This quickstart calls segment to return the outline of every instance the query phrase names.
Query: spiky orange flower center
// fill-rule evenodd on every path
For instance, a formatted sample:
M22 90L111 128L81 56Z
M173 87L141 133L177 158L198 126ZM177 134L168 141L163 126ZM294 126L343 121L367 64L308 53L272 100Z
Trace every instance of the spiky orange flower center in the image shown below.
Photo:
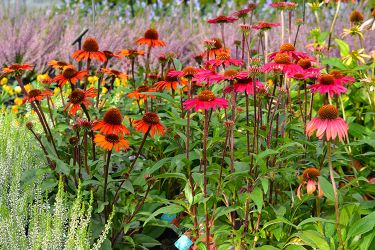
M69 64L63 61L57 61L57 63L56 64L61 67L67 66Z
M118 143L120 139L118 135L112 134L107 134L105 137L105 139L106 141L111 143L114 144Z
M298 73L293 76L295 79L302 80L304 79L304 74L300 73Z
M95 52L99 51L99 46L96 39L94 38L88 37L90 38L87 38L84 42L83 47L82 47L84 51L91 52Z
M319 118L324 119L334 119L338 118L338 110L335 106L328 104L323 106L319 109L318 114Z
M184 73L186 77L191 77L198 72L198 69L194 67L188 66L186 67L182 70Z
M230 70L226 70L223 75L225 76L223 77L235 77L237 76L239 72L236 70L228 69Z
M142 120L145 122L149 124L157 124L161 121L160 120L157 114L155 113L149 112L144 114Z
M350 22L355 23L361 23L364 19L364 17L362 13L357 10L354 10L350 15Z
M335 78L339 78L343 77L343 75L341 71L337 70L332 70L329 74L333 76Z
M152 40L158 40L159 36L158 33L155 29L148 29L144 34L144 38Z
M320 171L318 169L314 168L308 168L304 170L303 175L304 179L307 180L316 179L319 175L320 177Z
M325 74L321 76L320 80L320 84L326 85L330 85L334 84L334 76L330 74Z
M142 85L138 87L137 90L139 92L147 92L149 89L149 87L145 85Z
M83 101L85 97L85 93L84 91L80 89L76 89L75 91L74 89L70 95L70 102L72 102L74 104L79 104Z
M34 98L38 96L42 93L42 91L38 89L32 89L34 90L30 90L28 93L28 94L30 98Z
M63 72L62 74L64 78L68 79L72 78L76 75L77 71L75 69L68 67L70 68L66 68Z
M285 52L291 51L295 51L295 49L294 45L289 43L284 43L286 44L282 44L280 47L280 51Z
M211 40L215 41L213 49L221 49L223 46L221 40L217 38L212 38Z
M216 56L217 61L218 60L229 60L230 58L230 57L229 53L223 52L219 54Z
M120 110L117 108L111 108L105 113L103 118L104 122L105 122L111 125L121 125L122 123L122 116Z
M291 59L290 56L284 53L280 53L276 54L276 55L274 59L274 62L277 64L289 64L291 63Z
M199 93L198 98L201 101L213 101L216 97L214 93L212 91L208 90L203 90L203 91Z
M303 69L307 69L313 66L312 65L312 64L310 59L308 58L303 58L299 60L297 64L303 68Z

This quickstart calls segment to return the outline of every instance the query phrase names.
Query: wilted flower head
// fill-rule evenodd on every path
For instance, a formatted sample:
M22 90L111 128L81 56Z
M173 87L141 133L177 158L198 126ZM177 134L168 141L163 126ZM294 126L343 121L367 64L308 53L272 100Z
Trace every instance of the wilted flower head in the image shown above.
M316 186L318 186L318 196L321 197L323 196L323 193L320 187L320 184L318 178L320 176L320 172L318 169L314 168L308 168L303 171L303 172L301 184L299 186L297 190L297 195L300 200L301 198L301 190L302 186L306 186L306 190L308 195L309 195L313 194L316 190Z

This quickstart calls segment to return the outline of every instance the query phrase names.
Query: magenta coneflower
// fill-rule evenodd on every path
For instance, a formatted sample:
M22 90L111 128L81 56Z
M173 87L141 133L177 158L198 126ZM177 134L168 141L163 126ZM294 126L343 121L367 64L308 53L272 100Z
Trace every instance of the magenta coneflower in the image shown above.
M173 77L180 77L193 78L195 74L197 74L199 70L197 68L189 66L188 66L184 68L184 69L180 71L176 70L170 70L172 71L168 72L168 76Z
M318 83L314 84L310 86L309 87L312 93L318 92L321 94L329 93L331 97L335 94L340 95L341 93L345 93L347 89L343 86L340 84L335 82L335 79L333 75L329 74L322 74L318 79Z
M268 5L272 7L273 7L279 10L292 10L296 8L297 6L297 4L293 2L275 2L277 3L272 3Z
M274 58L273 61L268 63L264 65L262 69L266 72L275 71L280 71L289 76L293 75L297 73L303 72L303 70L299 65L292 63L291 57L288 54L284 53L277 53Z
M194 108L195 111L204 110L214 109L214 111L217 107L222 108L226 108L228 107L228 103L226 99L216 97L214 93L212 91L208 90L203 90L203 91L199 93L198 97L195 98L190 100L186 100L183 104L185 109L189 109Z
M221 15L217 17L212 19L210 19L206 22L213 24L228 23L232 23L238 20L237 18L229 16L228 16Z
M346 85L355 81L355 79L356 78L343 75L342 71L338 70L333 70L328 74L331 74L334 78L336 84L344 85L344 84Z
M253 30L254 29L263 31L271 29L273 27L277 27L281 25L278 23L262 22L258 22L258 24L256 25L252 25Z
M302 58L298 60L297 64L300 66L301 66L308 78L317 78L320 74L320 70L324 68L323 67L319 68L314 68L312 65L313 59L311 58Z
M338 116L338 110L335 106L327 104L321 107L318 112L318 117L313 118L306 126L306 134L310 137L316 130L316 136L321 140L324 136L327 141L335 140L337 136L341 142L348 137L348 126L344 119Z
M269 55L269 59L273 60L278 53L284 53L288 55L292 58L297 61L302 58L309 58L309 55L303 52L297 52L295 49L294 45L290 43L284 43L279 47L279 51L272 53Z
M254 10L256 8L256 4L254 5L247 7L249 8L242 9L233 13L232 15L237 17L238 18L246 18L250 12Z
M245 92L249 95L253 95L254 93L254 81L250 76L249 78L247 72L241 72L236 82L234 83L233 88L234 92L240 93L244 93ZM265 87L263 83L262 83L258 80L256 80L255 82L256 88L257 93L258 91L258 90L262 89L262 91ZM232 86L227 86L224 90L225 93L230 93L231 91Z
M243 65L243 61L238 59L233 59L229 56L231 55L225 51L222 52L216 55L216 59L214 59L207 61L204 63L205 67L213 66L214 67L218 67L223 65L227 67L228 66L230 65L239 66Z
M212 70L200 69L194 76L192 79L192 81L198 84L200 84L204 82L210 85L217 81L217 75L215 70Z

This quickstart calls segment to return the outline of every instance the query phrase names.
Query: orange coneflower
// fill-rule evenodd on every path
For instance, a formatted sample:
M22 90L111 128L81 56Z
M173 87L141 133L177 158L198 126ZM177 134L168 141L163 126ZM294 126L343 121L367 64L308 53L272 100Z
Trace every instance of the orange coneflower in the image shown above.
M143 115L142 119L134 121L135 129L139 132L145 133L149 130L152 137L156 134L154 133L159 133L163 136L165 132L165 128L160 122L160 120L157 114L152 112L148 112Z
M92 104L90 100L87 99L90 97L96 97L97 91L95 88L91 88L87 90L85 90L77 89L73 90L69 97L69 101L67 105L65 106L64 111L68 109L70 105L71 106L73 106L69 109L68 114L75 116L76 112L81 108L81 105L83 105L87 108L88 106Z
M96 39L91 37L87 38L86 38L82 47L82 49L75 51L72 56L75 60L79 61L84 60L89 60L96 59L102 62L106 62L107 58L104 52L99 51L99 46Z
M106 50L104 51L103 52L106 57L107 61L112 58L116 58L120 59L121 58L120 56L115 54L111 51Z
M77 81L82 79L89 73L86 71L78 71L73 67L66 67L62 73L56 76L53 80L58 83L59 86L61 87L67 83L68 81L72 84L76 84Z
M144 33L144 37L140 38L136 40L136 43L142 45L147 45L151 47L165 46L166 44L164 41L160 40L159 41L159 36L158 32L154 29L149 29Z
M63 69L68 66L73 66L71 65L70 64L63 61L52 60L48 62L48 65L55 69Z
M207 57L207 53L209 54L209 58L215 58L215 56L221 53L225 52L230 53L230 49L228 48L226 48L224 49L222 42L219 38L213 38L211 39L205 41L205 42L207 49L207 51L203 52L202 55L203 57Z
M118 78L125 79L127 78L127 74L121 72L116 70L113 70L109 68L101 68L101 72L106 74L110 76L113 76Z
M120 56L122 56L130 58L134 58L138 56L139 55L143 56L146 53L142 50L136 50L130 49L128 50L121 50L119 53Z
M24 71L28 70L32 70L33 68L33 66L29 64L13 64L7 67L4 67L2 71L4 75L12 73L20 74L21 73Z
M133 98L137 100L142 99L147 99L148 97L153 98L155 98L155 96L148 94L143 93L146 92L155 92L155 89L153 88L149 88L149 87L145 85L141 85L134 91L129 93L128 96L129 98Z
M27 96L24 97L23 102L23 103L27 102L40 101L46 97L47 96L52 96L53 94L53 93L47 90L42 92L42 91L38 89L34 89L29 91Z
M104 114L103 119L96 122L93 128L93 130L98 130L102 133L107 134L121 134L125 133L126 134L130 134L130 131L122 124L123 118L121 112L118 108L111 108Z
M177 76L171 76L167 74L172 71L170 70L168 70L164 78L165 79L154 84L154 87L159 91L166 89L169 91L172 89L175 90L177 89L178 81Z
M129 147L129 142L121 137L115 134L106 134L108 135L97 134L95 137L94 141L97 145L105 150L110 151L113 149L117 152L118 152L121 150L127 150Z

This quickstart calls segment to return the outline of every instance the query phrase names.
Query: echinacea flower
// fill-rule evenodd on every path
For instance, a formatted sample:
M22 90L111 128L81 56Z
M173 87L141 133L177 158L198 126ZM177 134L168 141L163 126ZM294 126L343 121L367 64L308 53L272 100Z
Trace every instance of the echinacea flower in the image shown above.
M3 75L11 74L12 73L16 73L14 74L19 75L23 73L25 71L34 69L33 68L33 66L29 64L13 64L9 66L3 68L2 73L3 71Z
M130 131L122 124L123 118L121 112L118 108L110 108L104 115L102 120L96 121L93 130L99 130L99 132L106 134L130 134Z
M275 2L277 3L272 3L268 5L272 7L273 7L279 10L292 10L296 8L297 6L297 4L293 2Z
M153 47L164 46L167 44L164 41L160 40L159 41L159 36L158 32L154 29L149 29L144 33L144 37L140 38L136 40L136 43L142 45L148 45L149 47Z
M206 67L213 66L213 67L226 66L226 67L230 65L239 66L243 65L243 61L238 59L233 59L229 56L231 55L225 51L222 51L216 55L216 58L211 60L207 61L204 63Z
M101 62L106 62L107 58L104 53L105 52L99 51L99 46L97 41L95 38L89 37L90 38L86 38L83 44L82 49L75 51L72 55L73 58L78 61L85 60L90 60L95 59Z
M308 58L309 56L309 55L303 52L297 52L295 49L294 45L290 43L284 43L279 47L279 51L277 52L272 53L269 55L269 59L273 60L278 53L284 53L288 55L292 58L297 61L302 58Z
M359 28L361 31L368 30L375 30L375 7L371 12L372 18L369 19L362 23Z
M206 51L202 53L202 57L207 57L207 52L209 57L209 58L213 58L217 55L223 52L230 52L229 48L226 48L224 49L222 42L219 38L213 38L209 40L211 42Z
M333 76L336 84L344 85L344 84L346 85L355 81L355 79L356 78L343 75L343 72L339 70L331 70L329 74Z
M247 72L240 72L237 81L233 84L233 88L234 92L238 93L242 93L246 92L249 96L254 94L254 84L255 82L256 91L262 89L262 91L265 87L263 83L262 83L258 80L254 80L253 78L249 77ZM231 92L232 86L227 86L224 90L224 92L228 94L229 93Z
M309 195L313 194L316 190L316 186L318 186L318 197L322 197L323 196L323 192L320 187L320 183L318 179L319 175L320 177L320 172L318 169L314 168L308 168L304 170L302 176L301 175L302 180L297 190L297 196L300 200L301 198L301 188L304 186L306 186L306 190L308 195Z
M338 137L341 142L348 137L348 126L344 119L338 116L338 111L336 107L332 105L328 104L321 107L318 112L318 117L313 118L306 126L306 134L310 137L316 130L316 135L320 140L324 137L327 141L334 140Z
M299 65L292 63L292 61L291 56L290 56L286 53L277 53L274 58L273 61L265 64L262 69L266 72L275 71L280 71L287 75L288 76L293 75L297 73L303 72L303 70Z
M278 23L262 22L258 22L258 24L256 25L252 25L252 28L258 30L265 31L269 30L273 27L277 27L281 25Z
M232 15L237 17L240 18L246 18L250 12L254 10L256 8L256 4L252 6L247 7L249 8L242 9L233 13Z
M355 24L355 25L360 23L363 22L364 18L363 14L359 11L358 10L354 10L350 15L349 19L351 23Z
M146 53L142 50L138 50L131 49L127 50L121 50L119 53L120 57L121 56L127 57L133 59L140 55L142 56Z
M42 91L39 89L33 89L28 92L27 97L26 95L22 101L23 103L28 102L39 101L43 100L46 96L52 96L53 94L52 92L47 90L48 91Z
M108 68L101 68L101 72L110 76L115 77L122 79L126 79L127 78L127 74L124 73L117 70L115 70Z
M86 108L90 105L92 105L92 103L88 98L92 97L96 97L97 91L95 88L91 88L87 90L76 89L72 91L69 97L69 101L66 106L65 105L64 111L68 109L71 105L72 106L67 113L73 115L71 116L75 116L76 113L81 107L83 104Z
M183 105L185 109L189 109L194 108L195 111L204 110L214 109L214 110L219 107L220 108L227 108L228 106L228 101L225 99L216 97L214 93L212 91L208 90L202 90L197 97L193 99L187 100L183 103Z
M336 82L334 76L330 74L324 74L318 77L318 83L309 86L309 90L310 89L312 93L318 92L321 94L329 93L331 97L335 94L340 95L341 93L345 93L347 90L343 85Z
M181 77L192 78L200 71L197 68L189 66L186 66L185 68L180 71L176 70L172 70L168 72L168 76L173 77Z
M207 22L211 24L217 24L228 23L232 23L238 20L237 18L229 16L227 16L221 15L217 17L212 19L209 19Z
M110 151L113 149L114 151L119 152L120 150L124 150L126 151L129 147L129 142L120 136L116 134L110 134L104 135L100 134L96 134L95 137L94 141L97 145L105 150Z
M148 112L143 115L142 119L134 121L134 125L136 130L145 134L146 134L149 129L149 131L152 137L153 136L157 133L163 136L165 132L165 128L160 122L159 116L155 113L151 112Z
M67 83L69 81L70 83L75 85L78 80L82 80L88 73L87 71L78 71L73 67L66 67L61 74L57 75L53 80L55 82L57 82L60 87L61 87Z
M77 118L76 120L76 124L80 125L78 126L80 127L86 130L86 131L90 131L93 127L94 126L94 122L86 119Z
M103 52L105 56L107 61L111 59L111 58L115 58L119 59L122 58L118 55L117 55L111 51L105 50Z
M172 90L176 90L177 89L178 81L177 76L170 76L168 73L172 70L168 70L165 75L164 80L158 82L154 84L155 89L159 91L166 89L169 91L172 89Z
M59 70L63 69L68 66L72 66L70 64L63 61L53 60L52 60L48 62L48 65L55 69L61 69Z
M312 59L308 57L305 58L302 58L297 61L297 64L303 69L303 73L306 77L307 78L317 78L320 74L320 70L324 68L316 68L312 67Z
M151 88L146 85L142 85L137 88L137 89L132 92L131 92L127 95L129 98L133 98L137 100L142 99L147 99L148 97L153 98L155 98L156 97L150 94L144 93L147 92L155 92L155 89L153 88Z

